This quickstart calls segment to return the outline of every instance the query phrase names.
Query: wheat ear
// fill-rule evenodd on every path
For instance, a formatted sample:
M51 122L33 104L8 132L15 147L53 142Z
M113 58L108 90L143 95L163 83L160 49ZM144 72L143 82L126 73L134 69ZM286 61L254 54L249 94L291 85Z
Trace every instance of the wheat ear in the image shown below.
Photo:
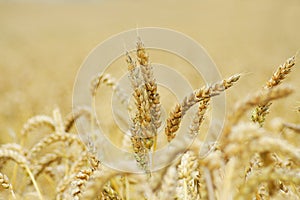
M122 199L118 193L112 188L109 182L103 187L102 195L101 193L101 195L103 199L107 199L122 200Z
M90 181L87 181L86 184L86 189L82 196L83 199L98 199L96 198L100 195L99 194L103 189L106 183L112 178L118 175L119 175L123 174L121 172L117 172L105 169L101 170L95 170L92 176L90 176Z
M299 124L287 123L283 123L283 126L292 130L298 133L300 133L300 125Z
M177 171L176 166L170 165L172 166L169 166L166 172L162 178L162 180L158 188L156 189L157 191L155 195L154 199L166 199L171 198L171 199L175 198L176 194L176 186L178 179Z
M58 184L56 188L57 195L57 199L62 199L65 193L65 192L70 185L72 181L74 178L87 163L90 158L90 153L87 151L83 151L83 152L78 159L74 162L69 171L64 177Z
M285 61L285 63L284 63L278 67L276 71L274 72L272 76L267 82L263 89L267 89L267 90L277 86L278 85L282 82L291 71L292 68L295 64L295 57L297 56L293 56ZM268 102L267 104L259 104L255 109L251 117L253 122L255 122L259 124L261 127L264 124L266 116L269 112L269 109L272 103Z
M56 153L49 153L40 158L38 162L32 167L34 169L32 169L34 177L36 177L37 178L45 169L47 167L53 163L55 162L59 162L62 158L62 155L60 155Z
M140 38L138 38L137 47L137 57L140 65L141 71L142 76L144 81L146 92L147 90L149 100L151 116L151 122L155 127L157 133L157 129L161 126L161 122L160 119L161 113L160 108L161 110L160 100L160 96L157 90L157 84L153 74L153 68L149 61L149 57Z
M258 105L263 104L267 104L271 101L282 98L286 97L292 93L293 89L289 86L277 86L279 87L272 88L268 90L259 91L247 97L243 100L237 103L233 111L229 116L222 135L222 137L223 144L226 138L229 134L233 126L236 125L242 116L244 114L251 108Z
M168 142L172 142L170 141L176 136L176 132L179 128L182 119L186 112L194 105L204 100L206 100L214 96L218 95L225 90L229 88L236 82L239 80L240 76L239 74L230 77L214 84L210 86L205 86L201 88L196 90L192 93L184 98L183 102L179 104L176 105L174 110L170 113L169 117L167 120L165 131L165 134L167 137Z
M126 61L128 66L129 76L130 81L134 92L133 95L137 109L136 113L132 120L130 128L131 134L131 141L136 160L138 164L143 170L148 171L149 167L148 165L149 163L149 150L153 144L153 133L150 129L151 115L150 111L150 107L148 99L148 94L143 84L143 80L141 79L140 70L139 68L129 55L127 52L126 57Z
M55 127L53 119L51 117L44 115L39 115L31 118L24 124L22 129L21 131L21 135L25 137L29 133L33 130L41 126L49 127L53 132L55 129Z
M84 151L86 147L85 146L79 138L75 135L67 133L54 133L45 137L40 141L32 147L28 154L28 159L31 160L43 149L48 146L56 142L66 142L71 143L76 142L80 148L82 148Z
M180 199L196 199L197 197L197 185L194 184L197 183L197 178L199 174L198 170L197 172L198 164L197 158L195 155L192 151L186 151L181 157L181 161L179 165L177 167L178 176L177 187L176 192L177 190L177 197Z
M190 125L189 130L190 136L194 137L198 134L200 129L200 125L201 125L204 119L204 116L209 105L210 99L206 99L202 101L200 101L199 105L198 110L195 114L195 115Z
M29 167L29 162L26 157L18 152L17 152L13 150L4 149L0 149L0 159L2 158L12 160L17 163L20 167L24 169L25 173L26 171L27 173L31 179L32 182L38 194L40 200L43 200L43 197L41 193L33 175L30 168Z
M73 111L66 116L64 126L64 131L68 133L73 126L77 119L79 119L81 117L87 117L89 120L91 113L91 109L89 107L85 106L82 106L75 108Z
M248 180L248 181L243 184L239 189L234 198L235 199L239 200L243 200L246 198L252 198L252 194L253 195L255 190L256 190L259 183L266 182L278 181L279 180L285 183L286 184L294 184L295 186L300 184L300 178L299 173L294 172L290 172L286 170L278 169L274 169L269 167L261 170L259 176L251 176Z
M9 193L10 191L12 197L14 198L12 199L16 199L16 197L12 186L10 182L9 181L8 177L4 174L3 175L0 171L0 185L1 185L3 189L9 190Z

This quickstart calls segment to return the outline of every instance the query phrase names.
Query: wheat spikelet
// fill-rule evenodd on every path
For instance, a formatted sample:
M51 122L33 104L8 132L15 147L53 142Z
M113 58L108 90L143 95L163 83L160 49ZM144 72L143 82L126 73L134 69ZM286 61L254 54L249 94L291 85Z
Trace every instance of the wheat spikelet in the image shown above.
M29 166L29 162L28 161L24 155L18 152L13 150L0 148L0 159L11 160L13 160L15 162L21 167L25 169L25 166Z
M76 142L80 148L82 148L84 151L86 147L78 137L72 134L66 133L54 133L52 134L47 136L43 138L43 139L33 146L31 150L29 151L28 156L29 160L31 160L36 157L36 156L41 150L50 145L56 142L67 142L71 144L71 143Z
M157 133L157 130L161 125L160 117L161 113L160 109L161 109L159 92L158 94L157 89L157 84L153 74L153 69L149 61L149 57L140 38L138 38L137 47L137 56L139 63L141 67L141 73L143 77L145 88L148 94L150 107L151 117L151 122L155 127Z
M101 193L101 198L104 200L108 200L112 199L117 200L122 200L122 199L118 193L113 189L109 183L107 183L103 188L102 195Z
M257 184L264 182L270 182L280 180L285 183L288 184L300 185L300 179L299 172L292 172L285 170L279 169L265 168L260 171L260 175L258 176L251 176L248 180L248 181L243 184L239 189L238 193L235 195L234 199L240 200L249 199L253 197L254 192L257 188Z
M1 185L3 189L8 190L9 190L9 193L10 191L12 197L14 198L12 199L16 199L16 195L15 194L12 186L10 182L9 181L8 177L4 174L3 175L0 171L0 185Z
M53 110L53 116L55 127L55 131L60 134L64 133L64 126L61 114L59 108L57 108Z
M295 56L292 57L286 60L286 62L278 67L278 68L274 73L271 78L267 81L266 86L262 89L270 89L280 84L286 77L291 71L292 68L295 64ZM260 124L260 126L263 126L265 119L266 115L269 113L269 109L271 105L270 101L269 103L265 104L259 104L255 109L251 117L253 122L256 122Z
M38 194L40 200L43 200L43 198L38 186L32 173L30 168L29 167L29 162L25 156L16 151L7 149L2 149L1 147L0 152L0 159L8 159L13 161L17 163L20 167L24 169L25 173L26 171L27 173L31 179L32 183L33 183L36 190Z
M113 88L114 88L116 84L115 82L116 82L114 78L110 76L112 75L109 74L105 74L101 73L97 75L91 80L90 85L90 91L93 98L96 94L97 90L100 86L102 84L104 84Z
M255 153L274 152L278 153L283 154L293 160L293 162L298 163L300 162L300 153L299 149L288 142L282 139L277 138L263 129L258 129L260 128L253 126L241 125L234 128L228 138L229 145L226 146L224 150L225 154L229 157L235 155L240 155L240 157L247 156L246 158L240 159L245 161L250 160ZM247 152L244 152L243 149L247 149ZM247 145L244 144L247 143Z
M283 126L292 130L298 133L300 133L300 125L296 124L288 123L283 123Z
M88 181L93 172L93 170L91 169L85 169L81 170L80 171L75 177L75 181L74 179L71 184L74 188L72 190L72 194L71 194L73 199L79 199L80 196L82 192L81 190L83 190L83 186L84 188L87 181Z
M58 162L61 160L62 156L57 153L48 153L40 158L38 162L32 167L32 172L35 178L36 176L36 178L46 169L44 168L48 167L51 163Z
M86 165L90 155L87 151L83 151L78 159L74 162L69 171L64 177L58 184L56 188L57 198L55 199L62 199L65 191L70 185L76 174L78 174L81 169Z
M105 185L109 180L118 175L121 175L122 173L123 172L118 172L106 169L102 169L104 170L96 170L90 178L88 182L86 182L86 187L85 191L82 195L82 199L97 199L99 195L99 194L103 189ZM126 175L125 172L124 175ZM101 197L100 198L101 200Z
M89 107L83 106L82 106L75 108L73 111L66 116L64 126L64 130L65 132L69 132L72 127L78 118L79 119L81 117L86 116L84 117L90 118L91 113L91 109Z
M39 115L31 118L24 124L22 129L21 131L21 135L25 136L30 132L35 129L41 126L49 127L53 132L55 129L55 127L53 119L51 117L43 115Z
M204 119L204 116L209 105L209 103L210 99L206 99L202 101L200 101L198 109L198 111L195 115L190 125L189 130L189 134L193 137L197 136L197 135L199 132L200 126L202 123Z
M268 152L266 151L273 152L279 152L283 154L287 157L290 157L296 164L300 165L300 151L297 147L293 146L286 141L283 140L278 138L266 137L261 137L255 142L256 143L252 142L252 146L250 146L250 150L252 150L252 149L258 152ZM258 147L256 146L254 145L258 145Z
M280 65L277 70L276 70L272 76L267 82L265 88L271 88L276 86L280 84L286 77L291 71L292 67L296 64L295 63L296 56L292 56L292 57L286 60L284 64Z
M197 170L198 166L198 162L196 157L193 152L189 151L188 151L181 156L181 161L177 168L178 176L177 187L176 192L177 190L177 197L180 199L196 199L198 194L197 193L197 185L195 185L197 177L198 177L199 173Z
M72 192L72 198L75 200L79 200L81 195L82 195L82 191L85 186L86 182L87 182L94 171L91 169L84 169L86 170L82 170L75 176L75 180L71 181L73 182L71 183L73 187Z
M214 96L218 95L225 90L229 88L236 82L239 80L240 76L239 74L230 77L214 84L210 86L205 86L201 88L196 90L191 94L185 97L182 103L176 105L174 110L172 111L171 112L167 120L165 131L165 134L167 137L169 143L176 135L176 131L179 129L180 123L182 119L185 114L192 106L201 101L206 100Z
M133 95L137 109L136 113L132 120L130 129L131 133L131 141L137 162L140 167L146 171L148 171L149 157L148 155L149 151L153 145L153 138L155 133L153 131L153 127L151 124L151 119L150 106L149 101L148 94L143 84L143 81L140 76L140 70L133 61L127 52L126 57L127 57L126 61L128 65L129 75L130 82L134 92Z
M268 90L260 91L249 96L240 102L238 102L234 108L232 113L228 116L226 125L222 134L222 142L223 144L226 140L225 138L228 136L233 126L236 125L242 116L244 114L251 108L258 105L262 104L266 104L273 100L286 97L292 93L293 89L289 86L277 86L279 87L272 88Z
M93 98L96 96L96 93L99 87L104 84L105 85L112 88L113 92L114 91L121 103L125 105L130 110L132 109L130 105L128 105L128 101L129 99L128 95L124 92L122 88L121 89L117 83L116 84L116 79L109 74L106 74L100 73L93 78L92 79L90 83L90 91Z
M162 178L162 182L161 180L160 185L157 189L154 199L166 199L171 198L171 199L175 198L176 192L176 184L178 180L178 178L177 171L175 166L171 165L167 170L163 177Z
M15 143L9 143L1 145L2 150L3 149L12 150L17 152L25 156L27 155L28 151L28 150L24 148L20 145ZM4 166L7 161L8 160L2 159L0 159L0 168L1 170L2 166Z
M28 151L27 149L16 143L8 143L1 145L0 149L1 148L9 150L11 150L21 153L19 154L27 155Z
M86 184L95 171L99 170L100 164L100 162L96 159L94 155L90 154L89 153L89 158L88 160L90 164L90 167L87 169L81 169L75 176L71 183L72 187L71 190L72 188L71 192L73 199L80 199L80 196L82 196L82 193L86 185Z

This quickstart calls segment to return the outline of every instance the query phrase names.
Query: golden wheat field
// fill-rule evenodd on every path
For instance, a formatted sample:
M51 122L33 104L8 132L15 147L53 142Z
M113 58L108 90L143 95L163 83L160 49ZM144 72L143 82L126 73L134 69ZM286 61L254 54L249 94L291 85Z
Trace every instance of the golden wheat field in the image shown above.
M243 1L237 0L220 1L191 0L139 1L135 0L91 1L0 1L0 193L0 199L35 199L40 200L63 199L104 199L133 200L137 199L158 200L170 199L183 200L233 200L300 199L300 70L299 57L300 41L300 0L290 0ZM207 84L190 69L188 62L154 50L148 49L142 38L137 37L135 51L125 54L114 62L107 71L96 73L90 81L92 104L72 109L73 88L78 70L90 51L97 45L113 35L137 27L159 27L173 29L191 37L205 48L223 77L216 82ZM92 139L96 138L97 120L104 124L103 128L111 142L133 154L134 163L141 173L136 173L111 169L100 159L98 153L102 142L84 143L75 124L83 119L88 125ZM193 92L185 94L185 98L177 100L171 93L157 83L154 75L152 62L160 62L171 66L190 80ZM115 92L130 99L128 107L130 136L122 134L114 122L109 109L111 101L102 102ZM226 96L226 116L219 139L208 145L204 143L205 133L211 123L218 125L212 117L213 99L222 94ZM193 144L187 149L166 155L160 155L159 159L168 161L168 165L158 170L152 171L156 150L176 143L176 138L195 138ZM115 83L126 72L133 91L125 95ZM204 157L200 156L201 148L206 148L211 152ZM192 107L197 111L193 114L186 114ZM120 157L118 163L126 162Z

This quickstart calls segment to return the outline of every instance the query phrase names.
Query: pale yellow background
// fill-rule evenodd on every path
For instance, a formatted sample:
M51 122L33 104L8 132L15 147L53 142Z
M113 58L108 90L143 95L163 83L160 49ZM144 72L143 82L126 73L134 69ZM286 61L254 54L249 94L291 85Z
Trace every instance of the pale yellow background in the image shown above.
M91 50L99 43L114 34L136 27L156 26L174 29L189 35L205 47L224 77L229 76L234 73L243 73L244 75L239 83L227 93L229 106L246 95L259 89L271 75L277 66L296 53L300 46L300 0L253 0L249 1L241 0L185 1L157 0L148 1L138 0L101 1L97 3L48 3L9 3L9 1L0 1L0 132L1 136L0 143L13 140L7 134L13 130L19 135L20 128L27 118L36 114L51 114L52 109L59 106L65 116L71 109L73 83L80 65ZM279 115L287 121L294 122L299 122L299 113L295 112L300 103L299 86L300 68L298 63L286 82L294 85L297 90L295 94L287 99L274 103L271 115Z

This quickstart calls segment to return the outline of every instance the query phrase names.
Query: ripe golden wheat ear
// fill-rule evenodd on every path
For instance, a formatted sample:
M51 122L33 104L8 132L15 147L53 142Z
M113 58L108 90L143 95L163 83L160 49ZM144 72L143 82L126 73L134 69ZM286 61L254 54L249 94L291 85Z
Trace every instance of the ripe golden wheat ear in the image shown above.
M267 82L263 89L263 90L267 90L275 87L281 83L291 71L296 62L296 55L286 60L283 64L279 66L272 76ZM266 116L269 112L269 109L272 103L270 102L267 103L258 105L253 112L252 116L251 117L252 121L256 123L259 123L260 126L263 126Z
M175 108L171 111L166 123L165 134L167 136L168 142L170 142L175 138L176 134L176 132L179 128L182 119L188 110L194 105L198 103L200 103L199 108L200 116L198 116L199 120L197 126L200 125L202 116L201 116L205 111L208 105L209 100L210 98L220 94L220 93L229 88L236 82L239 80L240 76L239 73L228 78L214 84L210 86L205 86L199 89L195 90L189 95L185 97L183 101L179 104L176 104Z
M138 38L136 50L137 61L134 61L128 53L126 53L126 61L128 65L129 77L133 91L133 96L135 100L136 108L137 111L131 120L131 141L137 162L142 169L149 173L150 158L149 154L156 149L156 141L158 128L161 126L161 113L160 96L157 90L157 84L153 74L153 67L150 62L149 57L140 38Z

